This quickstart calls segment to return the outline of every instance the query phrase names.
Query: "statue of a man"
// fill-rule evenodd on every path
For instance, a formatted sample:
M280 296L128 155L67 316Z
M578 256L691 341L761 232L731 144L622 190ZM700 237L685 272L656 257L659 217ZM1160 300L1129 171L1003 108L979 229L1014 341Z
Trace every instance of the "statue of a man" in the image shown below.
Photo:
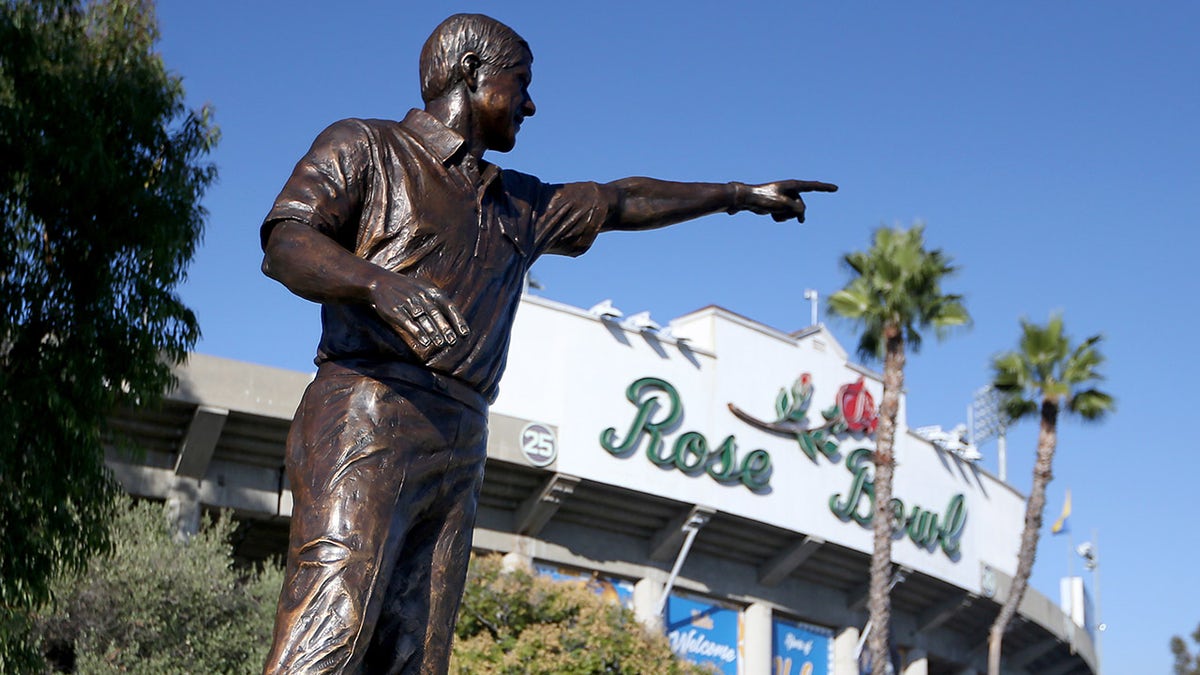
M402 121L344 119L322 132L294 170L261 227L265 273L300 296L323 305L317 376L304 395L287 440L286 463L294 500L287 568L266 673L445 673L463 586L486 456L487 413L505 365L510 332L527 270L542 254L580 255L603 230L647 230L718 212L746 211L804 221L803 191L836 191L834 184L789 180L760 185L667 182L645 178L552 185L484 160L487 150L511 151L522 123L537 110L529 94L533 59L529 46L511 28L483 15L454 15L436 27L419 57L423 110L411 110Z

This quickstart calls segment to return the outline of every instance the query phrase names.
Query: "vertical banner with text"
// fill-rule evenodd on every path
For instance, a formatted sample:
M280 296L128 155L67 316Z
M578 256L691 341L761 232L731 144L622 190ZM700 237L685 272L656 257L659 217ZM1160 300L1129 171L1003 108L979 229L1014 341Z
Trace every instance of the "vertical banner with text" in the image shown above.
M723 674L736 675L740 672L742 625L741 611L704 599L672 594L667 605L667 632L672 650L687 660L700 664L712 664Z
M773 666L772 675L828 675L831 671L830 667L832 643L832 632L826 629L779 618L774 618L773 623Z

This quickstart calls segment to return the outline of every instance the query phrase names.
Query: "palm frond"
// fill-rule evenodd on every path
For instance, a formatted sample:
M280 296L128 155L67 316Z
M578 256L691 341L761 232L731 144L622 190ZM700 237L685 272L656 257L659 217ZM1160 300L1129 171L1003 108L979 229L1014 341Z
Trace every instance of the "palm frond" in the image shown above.
M1063 366L1062 371L1062 380L1066 382L1085 382L1091 380L1099 380L1104 378L1097 371L1104 361L1104 357L1096 346L1102 339L1100 335L1093 335L1078 346Z
M830 296L829 301L829 311L846 318L857 319L867 315L871 298L852 284Z
M1013 421L1035 414L1038 409L1029 364L1018 351L1011 351L994 356L992 362L993 377L992 385L1000 394L1000 409Z
M856 350L859 356L866 360L874 359L883 362L886 352L886 342L882 325L870 324L864 324Z
M1078 415L1086 421L1098 421L1110 413L1115 411L1115 401L1111 395L1093 388L1083 390L1075 393L1068 402L1068 410Z
M972 325L972 320L963 302L962 295L947 295L937 302L930 312L932 324L939 338L944 339L951 328Z
M1039 406L1037 402L1019 395L1010 395L1001 398L999 408L1009 420L1015 421L1034 416L1039 412Z
M1003 394L1021 393L1032 388L1032 378L1028 361L1023 358L1021 352L1011 351L994 356L992 364L993 372L993 386Z

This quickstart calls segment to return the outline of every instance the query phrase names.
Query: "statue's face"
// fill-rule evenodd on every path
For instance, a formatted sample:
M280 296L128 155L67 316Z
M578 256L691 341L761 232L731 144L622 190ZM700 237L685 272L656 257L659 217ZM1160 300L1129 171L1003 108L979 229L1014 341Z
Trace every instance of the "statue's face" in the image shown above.
M532 76L532 58L526 57L515 65L505 68L486 63L482 64L478 72L478 84L472 96L476 126L487 148L501 152L507 152L515 146L516 136L524 119L535 114L536 108L528 91Z

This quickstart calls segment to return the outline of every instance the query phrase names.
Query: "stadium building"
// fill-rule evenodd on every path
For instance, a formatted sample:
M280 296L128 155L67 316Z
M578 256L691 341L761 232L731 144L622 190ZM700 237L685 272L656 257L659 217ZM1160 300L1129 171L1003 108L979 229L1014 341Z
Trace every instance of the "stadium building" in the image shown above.
M526 295L515 323L507 373L491 413L488 459L474 542L477 551L492 551L560 578L583 578L635 611L642 621L667 632L675 651L731 674L855 675L863 660L871 535L871 463L881 375L856 364L821 324L790 335L718 307L704 308L658 327L645 313L626 318L605 302L589 311ZM909 429L902 398L897 433L895 499L904 524L894 540L893 655L905 675L984 673L988 630L1010 586L1024 511L1024 496L971 461L971 450L953 438L931 441ZM254 560L285 553L292 499L283 469L284 443L294 410L311 375L195 354L178 371L179 385L160 408L128 410L115 417L114 429L144 451L134 455L111 450L110 465L131 494L168 501L181 529L196 528L202 509L233 508L241 522L235 543L237 555ZM1006 674L1090 675L1099 671L1092 635L1056 603L1030 588L1004 642Z

